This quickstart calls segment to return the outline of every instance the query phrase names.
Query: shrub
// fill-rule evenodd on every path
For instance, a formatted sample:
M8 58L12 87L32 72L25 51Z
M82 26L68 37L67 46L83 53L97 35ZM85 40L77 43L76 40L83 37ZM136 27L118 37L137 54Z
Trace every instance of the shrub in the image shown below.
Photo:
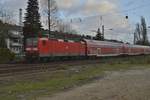
M14 60L15 56L14 52L13 54L9 49L4 48L0 48L0 63L7 63Z

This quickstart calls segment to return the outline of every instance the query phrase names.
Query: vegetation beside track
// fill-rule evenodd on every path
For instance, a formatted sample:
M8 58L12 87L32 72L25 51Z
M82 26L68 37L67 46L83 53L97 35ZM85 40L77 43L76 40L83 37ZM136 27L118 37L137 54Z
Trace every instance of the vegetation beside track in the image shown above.
M6 63L10 62L15 59L15 54L10 51L9 49L5 48L0 48L0 63Z
M15 75L10 77L0 78L0 98L3 98L3 100L36 100L36 97L41 96L48 96L53 94L57 92L63 91L67 89L75 87L79 85L85 84L94 80L104 77L106 71L112 71L125 70L141 68L141 69L146 68L150 68L150 56L136 56L134 57L122 57L108 58L104 58L100 59L100 61L101 63L90 64L80 65L70 66L70 64L60 65L61 66L59 70L53 71L43 70L43 72L37 73L32 73L28 75L21 75L15 76Z

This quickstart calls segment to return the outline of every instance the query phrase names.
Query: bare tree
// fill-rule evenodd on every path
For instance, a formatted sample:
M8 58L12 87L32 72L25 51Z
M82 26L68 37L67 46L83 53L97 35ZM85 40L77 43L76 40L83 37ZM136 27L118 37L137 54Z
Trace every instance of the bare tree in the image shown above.
M141 27L139 23L138 24L137 22L136 27L134 34L134 44L138 43L136 42L139 41L143 38L141 38Z
M141 20L141 30L142 34L143 38L142 36L143 40L143 44L147 44L148 42L147 31L147 27L146 22L144 17L142 15Z
M9 32L11 25L9 24L13 24L13 13L7 9L5 8L0 4L0 48L5 48L6 46L6 41L5 41L7 37L8 39L9 33Z
M57 26L58 22L58 9L57 4L55 0L51 0L49 1L50 5L50 26L51 28L55 28ZM44 16L45 20L46 18L46 23L45 23L47 27L48 25L48 19L47 18L49 13L48 4L48 0L43 0L42 3L42 12Z
M4 7L0 5L0 20L5 23L12 24L13 24L13 14L14 16L13 12L9 11L9 10L4 8Z
M137 22L135 31L134 36L134 43L136 44L145 45L149 45L149 43L147 33L147 27L146 22L144 17L141 17L141 24L138 23Z

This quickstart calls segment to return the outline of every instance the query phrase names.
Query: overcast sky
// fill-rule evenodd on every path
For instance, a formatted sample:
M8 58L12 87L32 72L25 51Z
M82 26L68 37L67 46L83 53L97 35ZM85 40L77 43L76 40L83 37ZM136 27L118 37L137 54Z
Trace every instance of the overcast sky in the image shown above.
M106 28L106 34L107 38L113 38L125 41L130 41L130 43L133 39L133 34L130 34L133 32L134 26L140 19L140 16L144 16L146 19L148 25L150 25L150 12L149 14L150 8L150 0L56 0L57 2L61 18L64 19L69 22L71 18L72 19L73 19L72 25L74 29L76 29L83 33L90 34L95 34L90 32L92 30L97 30L98 27L100 27L100 23L104 24ZM14 13L16 21L17 24L18 22L18 9L21 8L25 11L26 5L27 0L0 0L1 6L2 4L4 8L8 9ZM42 5L45 0L39 0L40 4ZM129 16L129 20L125 19L125 16ZM78 18L82 18L82 22L79 21ZM113 31L107 30L111 28L113 29ZM100 16L102 16L102 20L99 19L101 19Z

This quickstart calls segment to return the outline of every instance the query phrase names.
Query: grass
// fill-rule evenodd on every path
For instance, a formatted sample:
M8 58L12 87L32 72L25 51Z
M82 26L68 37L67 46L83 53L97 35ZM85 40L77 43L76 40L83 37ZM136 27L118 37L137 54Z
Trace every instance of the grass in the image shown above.
M63 91L67 89L75 87L79 85L85 84L92 81L93 80L103 77L105 75L105 71L111 71L126 70L140 68L150 68L150 56L138 56L134 57L127 57L107 58L103 58L99 60L103 63L90 64L79 66L62 65L60 66L66 67L66 68L51 72L47 71L42 73L37 73L36 75L28 77L22 76L18 76L10 78L9 77L9 81L4 79L4 80L1 84L1 80L0 83L0 100L20 100L24 98L26 98L28 100L36 100L36 97L43 96L48 96L53 94L57 92Z

